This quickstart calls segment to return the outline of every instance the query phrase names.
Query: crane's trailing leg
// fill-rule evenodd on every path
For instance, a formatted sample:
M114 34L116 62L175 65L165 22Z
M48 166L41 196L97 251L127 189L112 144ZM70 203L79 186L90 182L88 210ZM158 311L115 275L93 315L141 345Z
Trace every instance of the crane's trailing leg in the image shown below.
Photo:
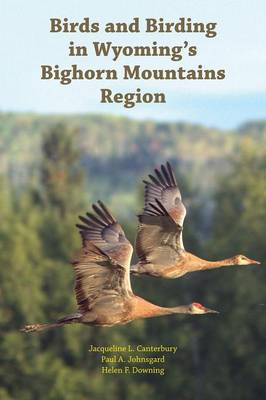
M27 333L45 330L51 328L62 326L66 324L78 323L79 322L82 315L83 314L77 313L75 314L69 315L60 319L59 319L53 323L45 323L33 324L27 325L21 329L22 332L26 332Z

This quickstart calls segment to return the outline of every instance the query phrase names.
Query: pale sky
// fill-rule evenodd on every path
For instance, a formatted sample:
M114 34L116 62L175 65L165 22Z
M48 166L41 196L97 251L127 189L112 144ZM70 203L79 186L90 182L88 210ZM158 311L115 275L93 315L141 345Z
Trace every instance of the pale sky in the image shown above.
M266 2L262 0L253 1L239 0L224 1L200 0L152 0L128 2L120 0L107 1L63 0L46 0L45 2L12 0L0 0L0 42L1 50L0 77L1 81L0 96L0 111L12 111L50 113L77 113L92 112L124 115L134 118L146 118L162 120L197 122L211 126L230 128L248 120L266 118ZM117 68L119 72L124 64L139 64L144 68L177 69L181 66L188 69L195 69L200 63L206 68L226 69L226 79L218 81L159 81L153 80L131 81L76 81L65 87L55 80L40 80L40 64L58 65L63 69L75 64L84 69L109 68ZM161 33L151 34L138 33L106 34L103 29L97 33L49 33L50 21L53 17L62 19L66 17L72 22L82 22L84 17L89 17L91 22L99 22L102 29L106 22L132 22L133 17L139 17L143 27L145 18L163 18L165 22L177 22L180 17L189 17L196 22L217 22L217 37L208 39L202 34ZM198 47L198 56L185 58L180 62L171 61L168 57L123 57L114 63L110 57L94 57L92 41L112 41L114 45L151 45L154 40L159 44L173 46L185 42ZM127 110L120 104L100 104L100 88L110 88L115 92L134 92L139 86L143 92L165 92L167 103L158 105L142 104ZM88 57L69 57L67 50L71 40L78 44L88 46L90 53Z

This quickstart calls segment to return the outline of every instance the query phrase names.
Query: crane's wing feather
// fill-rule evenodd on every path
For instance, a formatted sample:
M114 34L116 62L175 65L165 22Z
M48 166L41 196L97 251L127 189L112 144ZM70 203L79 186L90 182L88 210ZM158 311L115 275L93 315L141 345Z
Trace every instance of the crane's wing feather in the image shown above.
M136 249L140 263L166 264L170 265L184 248L182 238L183 223L186 215L186 209L182 201L181 194L171 166L167 161L166 165L162 165L160 169L155 169L155 175L149 175L150 181L144 181L145 185L145 205L142 213L139 217L139 224L136 242Z
M110 213L101 201L92 206L94 213L87 213L86 217L80 217L82 224L77 225L80 231L83 245L80 253L73 262L76 277L75 290L77 303L80 311L85 312L91 308L96 299L113 296L131 296L132 292L129 273L130 263L133 249L124 232L120 225Z

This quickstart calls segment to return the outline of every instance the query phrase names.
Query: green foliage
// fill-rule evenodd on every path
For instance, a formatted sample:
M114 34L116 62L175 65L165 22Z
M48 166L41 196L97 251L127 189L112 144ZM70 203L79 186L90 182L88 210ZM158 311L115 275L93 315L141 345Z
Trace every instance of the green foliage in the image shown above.
M74 226L78 215L86 211L90 202L102 197L119 218L129 238L133 244L137 222L134 213L142 208L142 196L139 181L160 160L171 159L174 163L188 212L184 232L185 247L205 258L217 258L239 253L264 261L265 256L266 182L265 123L251 124L242 127L238 133L229 132L225 133L186 124L159 124L96 116L46 117L27 115L2 114L0 121L0 137L2 149L0 189L0 329L0 400L10 400L127 399L131 400L177 398L183 399L246 400L265 397L265 306L265 273L263 267L230 267L226 269L195 273L174 281L133 277L132 286L137 294L155 303L168 306L197 301L222 311L218 317L175 316L136 321L128 325L106 328L71 326L34 335L23 335L17 330L25 323L53 320L76 310L75 299L73 291L74 277L70 262L80 245L80 238ZM166 364L167 374L162 377L150 375L126 376L104 376L99 372L100 361L88 351L89 345L124 344L177 345L179 349L175 356L170 356Z
M49 132L44 136L41 148L42 152L42 157L40 169L40 182L43 193L43 205L52 207L63 219L68 212L74 211L76 205L80 205L80 193L82 188L83 176L82 171L79 164L81 156L81 152L77 150L77 145L75 145L75 139L76 131L67 127L63 124L58 124L51 128Z
M263 267L243 267L230 267L231 271L215 272L213 278L204 281L205 287L209 287L208 298L219 305L224 314L213 333L209 338L205 355L206 359L206 368L205 377L206 383L205 396L220 399L218 392L214 397L215 389L223 393L223 399L230 399L232 395L232 386L234 382L234 398L244 399L257 398L265 396L265 380L262 372L266 365L263 342L266 328L265 313L265 283L266 275ZM263 263L266 257L265 240L266 202L266 157L265 146L257 147L247 139L232 160L230 171L218 181L215 199L216 206L213 217L213 234L208 246L208 253L218 257L236 253L243 253L248 256L259 260ZM212 368L218 359L214 374ZM225 386L224 382L227 382L227 391L224 390ZM213 353L209 349L216 349Z

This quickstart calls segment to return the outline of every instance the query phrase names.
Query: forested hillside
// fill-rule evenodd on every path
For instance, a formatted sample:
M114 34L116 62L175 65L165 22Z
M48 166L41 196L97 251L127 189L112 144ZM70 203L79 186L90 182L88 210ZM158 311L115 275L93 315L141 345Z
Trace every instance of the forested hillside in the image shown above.
M50 128L59 122L65 124L75 137L75 145L81 153L80 161L88 182L90 193L97 195L112 196L118 192L134 192L140 177L153 167L166 159L170 160L178 169L178 174L189 173L192 183L208 190L212 188L217 175L222 170L226 170L228 163L228 157L238 153L242 143L249 141L265 143L266 133L266 121L245 124L235 131L223 131L185 123L155 123L151 121L135 121L124 118L97 115L45 116L30 114L23 114L1 113L0 118L0 140L1 160L0 169L2 173L7 174L15 184L21 185L35 174L41 158L41 146L42 138L48 133ZM200 175L205 175L203 180Z
M249 400L266 398L265 376L266 286L265 260L266 182L266 121L247 123L234 131L224 131L183 123L155 123L151 121L135 121L111 116L89 115L58 116L2 113L0 117L0 400L96 400L174 399L192 400ZM152 278L132 278L132 287L137 294L158 304L168 306L197 301L220 311L219 316L174 316L136 321L128 325L106 328L71 326L38 334L24 335L18 331L23 324L52 320L75 311L72 268L69 263L80 246L80 239L75 226L77 216L88 210L90 203L100 198L108 204L123 226L129 239L133 244L137 226L136 212L143 206L141 180L156 166L167 159L173 164L188 211L184 229L184 240L186 248L204 258L217 259L240 253L261 261L261 266L240 266L195 273L176 280L163 280ZM166 375L104 376L99 373L100 361L87 351L90 344L161 344L178 346L178 353L168 361Z

